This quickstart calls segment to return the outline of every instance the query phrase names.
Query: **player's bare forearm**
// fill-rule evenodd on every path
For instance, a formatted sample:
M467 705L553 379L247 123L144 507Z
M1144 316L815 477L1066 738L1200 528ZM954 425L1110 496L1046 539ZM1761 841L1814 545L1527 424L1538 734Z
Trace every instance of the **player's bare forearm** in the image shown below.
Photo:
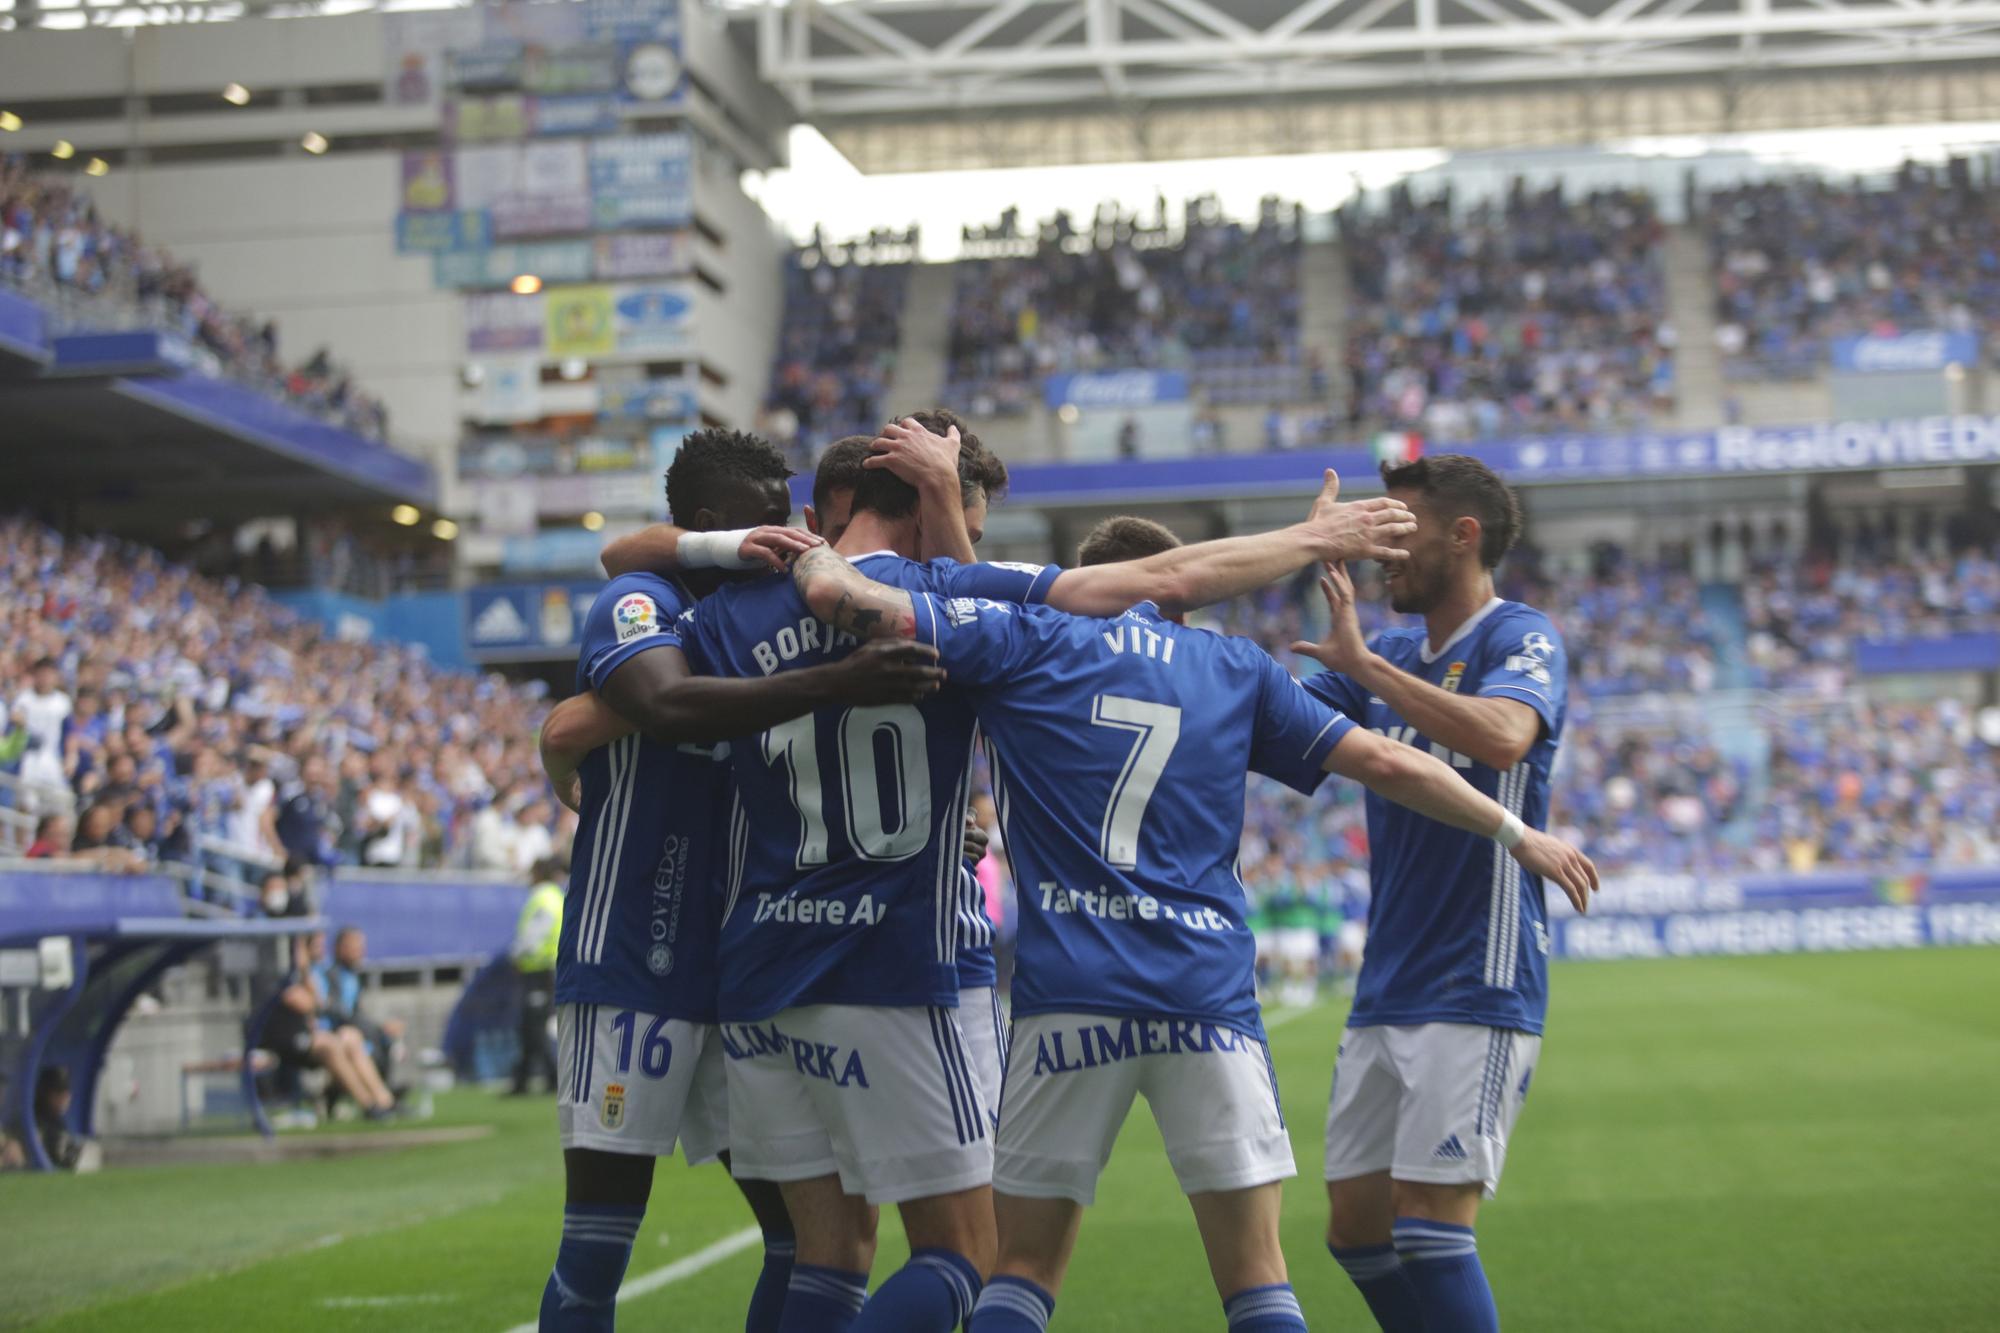
M866 647L842 661L754 678L720 678L693 674L678 649L662 648L643 653L618 668L604 684L604 702L653 740L674 744L709 744L758 733L823 707L844 704L876 705L913 702L935 692L942 680L933 648L901 641Z
M1247 593L1293 573L1317 560L1318 545L1303 524L1271 532L1220 539L1177 548L1139 560L1064 570L1051 586L1047 602L1058 609L1083 616L1114 616L1141 602L1152 601L1169 615Z
M611 541L603 549L600 559L607 576L614 578L630 573L646 572L667 575L678 570L677 558L678 544L683 530L671 524L657 523Z
M1378 697L1424 737L1496 769L1507 769L1525 758L1540 735L1541 719L1533 708L1519 700L1458 694L1404 672L1376 653L1367 652L1347 674L1370 693Z
M860 639L915 638L916 629L913 601L906 591L873 581L829 547L818 547L799 556L793 564L793 578L799 594L816 617Z
M1356 781L1388 800L1455 828L1490 835L1501 825L1505 812L1497 802L1481 793L1444 762L1422 750L1355 727L1344 736L1325 761L1327 771Z
M965 519L963 492L955 472L947 479L927 479L919 488L919 528L920 554L924 560L948 558L963 564L975 563L977 558Z

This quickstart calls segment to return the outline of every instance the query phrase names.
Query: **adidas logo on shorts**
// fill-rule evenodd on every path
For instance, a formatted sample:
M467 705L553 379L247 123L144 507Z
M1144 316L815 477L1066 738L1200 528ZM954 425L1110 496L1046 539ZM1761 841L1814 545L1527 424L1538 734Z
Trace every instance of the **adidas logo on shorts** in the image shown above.
M1438 1145L1433 1154L1434 1159L1461 1161L1466 1160L1468 1156L1458 1137L1454 1134Z

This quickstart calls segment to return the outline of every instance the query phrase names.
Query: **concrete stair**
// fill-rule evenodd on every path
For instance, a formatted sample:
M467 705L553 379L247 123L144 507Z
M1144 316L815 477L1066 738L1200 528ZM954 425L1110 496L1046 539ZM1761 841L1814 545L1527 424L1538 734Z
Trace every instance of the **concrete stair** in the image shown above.
M1343 399L1347 388L1344 374L1340 371L1341 355L1346 339L1347 313L1353 301L1341 246L1335 242L1311 242L1304 245L1301 260L1301 345L1307 354L1317 351L1336 400Z
M1723 424L1723 400L1727 391L1717 347L1714 291L1707 245L1697 229L1679 225L1668 230L1665 246L1667 317L1679 337L1675 361L1677 407L1674 422L1683 429L1711 428Z
M899 413L937 405L945 380L953 281L952 267L947 264L918 264L913 269L901 318L897 362L886 391L886 405L890 411Z

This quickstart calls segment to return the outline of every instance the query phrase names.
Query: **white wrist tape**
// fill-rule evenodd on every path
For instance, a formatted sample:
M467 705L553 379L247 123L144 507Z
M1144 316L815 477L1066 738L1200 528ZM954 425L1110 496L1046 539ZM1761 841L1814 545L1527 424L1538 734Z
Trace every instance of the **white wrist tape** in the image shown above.
M700 532L683 532L678 544L677 557L680 566L689 570L712 568L739 570L756 567L761 561L741 558L739 549L754 530L743 529L728 531Z
M1501 824L1493 835L1494 839L1504 847L1510 850L1516 847L1522 840L1527 827L1519 816L1511 812L1504 812Z

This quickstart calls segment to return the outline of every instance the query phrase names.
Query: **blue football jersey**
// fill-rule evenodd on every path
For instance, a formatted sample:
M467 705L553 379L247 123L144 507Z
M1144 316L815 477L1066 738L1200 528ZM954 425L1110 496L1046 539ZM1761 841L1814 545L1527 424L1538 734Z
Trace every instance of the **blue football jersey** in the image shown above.
M1012 1004L1016 1013L1081 1012L1207 1022L1262 1036L1254 979L1255 943L1245 924L1245 891L1237 869L1248 771L1259 772L1308 793L1322 780L1324 759L1354 724L1309 695L1253 642L1172 624L1149 603L1106 621L983 600L918 598L918 636L938 645L952 687L972 703L987 739L998 807L1021 903Z
M720 876L730 814L731 788L726 747L665 745L635 733L592 752L581 767L582 797L559 945L556 985L557 1002L617 1006L694 1022L715 1022ZM578 688L597 690L627 660L651 649L681 646L676 624L693 599L678 585L650 574L626 574L612 580L597 597L586 619L578 664Z
M1541 1033L1546 1010L1548 937L1542 883L1488 837L1452 828L1370 793L1366 798L1371 862L1367 944L1350 1022L1354 1026L1465 1023ZM1524 760L1503 772L1430 741L1347 677L1329 671L1307 679L1306 688L1380 734L1429 749L1477 788L1538 829L1547 827L1551 778L1566 710L1567 664L1562 640L1549 618L1529 606L1496 598L1464 624L1440 650L1431 652L1423 628L1395 628L1377 634L1373 649L1397 668L1444 689L1472 695L1515 699L1537 710L1543 732Z
M973 715L964 697L947 690L917 705L824 709L735 744L732 760L743 813L743 833L726 890L721 958L721 1013L730 1022L759 1022L788 1007L825 1003L897 1006L955 1005L960 984L956 960L966 893L962 866L964 818L970 795ZM725 586L681 619L683 643L696 669L720 676L759 677L839 659L857 642L813 617L785 575ZM1053 567L914 562L879 552L857 560L874 579L897 586L1021 602L1040 601L1059 571Z

